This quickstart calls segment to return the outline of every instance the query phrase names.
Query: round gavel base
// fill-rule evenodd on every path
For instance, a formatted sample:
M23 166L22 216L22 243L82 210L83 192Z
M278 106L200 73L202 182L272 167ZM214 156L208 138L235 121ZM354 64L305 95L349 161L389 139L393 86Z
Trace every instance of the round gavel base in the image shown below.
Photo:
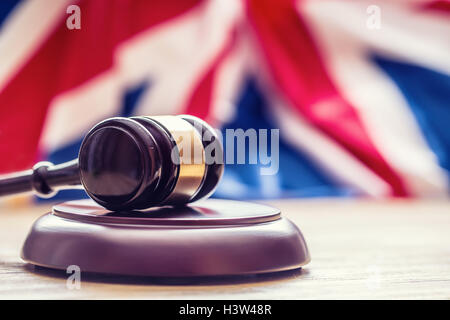
M173 277L231 275L252 274L281 271L299 268L310 261L307 247L300 230L291 222L281 216L279 210L263 205L237 201L209 199L184 207L170 207L154 208L146 211L110 212L90 200L70 201L53 207L52 212L40 217L34 224L22 248L22 258L33 265L65 270L71 265L78 265L82 272L89 272L128 275Z

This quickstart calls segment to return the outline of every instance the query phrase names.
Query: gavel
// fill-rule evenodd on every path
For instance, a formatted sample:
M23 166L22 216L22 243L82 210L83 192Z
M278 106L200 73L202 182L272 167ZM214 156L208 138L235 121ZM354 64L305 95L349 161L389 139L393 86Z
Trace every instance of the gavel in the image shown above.
M118 117L107 119L95 125L83 139L77 159L62 164L54 165L49 162L39 162L32 169L12 174L0 179L0 196L32 191L40 197L51 197L60 189L83 188L92 199L102 206L112 211L143 209L158 206L168 205L175 206L187 204L209 196L215 189L223 173L223 148L216 132L205 122L197 117L186 115L177 116L156 116Z

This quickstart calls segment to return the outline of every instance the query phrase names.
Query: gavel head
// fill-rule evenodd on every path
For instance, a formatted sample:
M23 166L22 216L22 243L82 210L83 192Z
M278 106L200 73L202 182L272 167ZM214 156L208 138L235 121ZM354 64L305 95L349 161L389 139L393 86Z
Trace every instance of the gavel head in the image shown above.
M101 122L89 131L82 143L79 154L80 179L88 195L99 204L111 210L141 209L163 205L182 205L208 196L213 192L223 173L223 149L216 133L207 123L193 116L183 115L179 116L158 116L152 117L112 118Z

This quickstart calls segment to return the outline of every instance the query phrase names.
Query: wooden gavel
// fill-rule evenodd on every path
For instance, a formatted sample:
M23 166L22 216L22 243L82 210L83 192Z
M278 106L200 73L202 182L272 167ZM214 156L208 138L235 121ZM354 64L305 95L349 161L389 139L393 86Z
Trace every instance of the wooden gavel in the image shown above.
M207 123L193 116L182 115L180 116L161 116L147 117L143 116L127 118L119 117L107 119L94 126L84 138L80 148L78 159L57 165L47 162L39 162L32 169L13 174L0 180L0 196L30 191L34 191L38 196L49 197L55 194L58 190L82 187L93 200L109 210L122 210L143 209L155 206L168 205L182 205L209 196L215 189L223 173L223 149L216 133Z

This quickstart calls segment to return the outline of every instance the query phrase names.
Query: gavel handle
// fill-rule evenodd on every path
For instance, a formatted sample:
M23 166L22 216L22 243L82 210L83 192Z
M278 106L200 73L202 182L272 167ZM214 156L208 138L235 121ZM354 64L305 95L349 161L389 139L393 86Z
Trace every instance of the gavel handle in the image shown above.
M4 177L0 177L0 196L4 196L19 193L33 191L39 196L44 197L48 197L54 195L59 189L70 188L80 188L81 186L78 164L78 159L77 159L58 165L54 165L49 162L39 162L32 169L12 174Z

